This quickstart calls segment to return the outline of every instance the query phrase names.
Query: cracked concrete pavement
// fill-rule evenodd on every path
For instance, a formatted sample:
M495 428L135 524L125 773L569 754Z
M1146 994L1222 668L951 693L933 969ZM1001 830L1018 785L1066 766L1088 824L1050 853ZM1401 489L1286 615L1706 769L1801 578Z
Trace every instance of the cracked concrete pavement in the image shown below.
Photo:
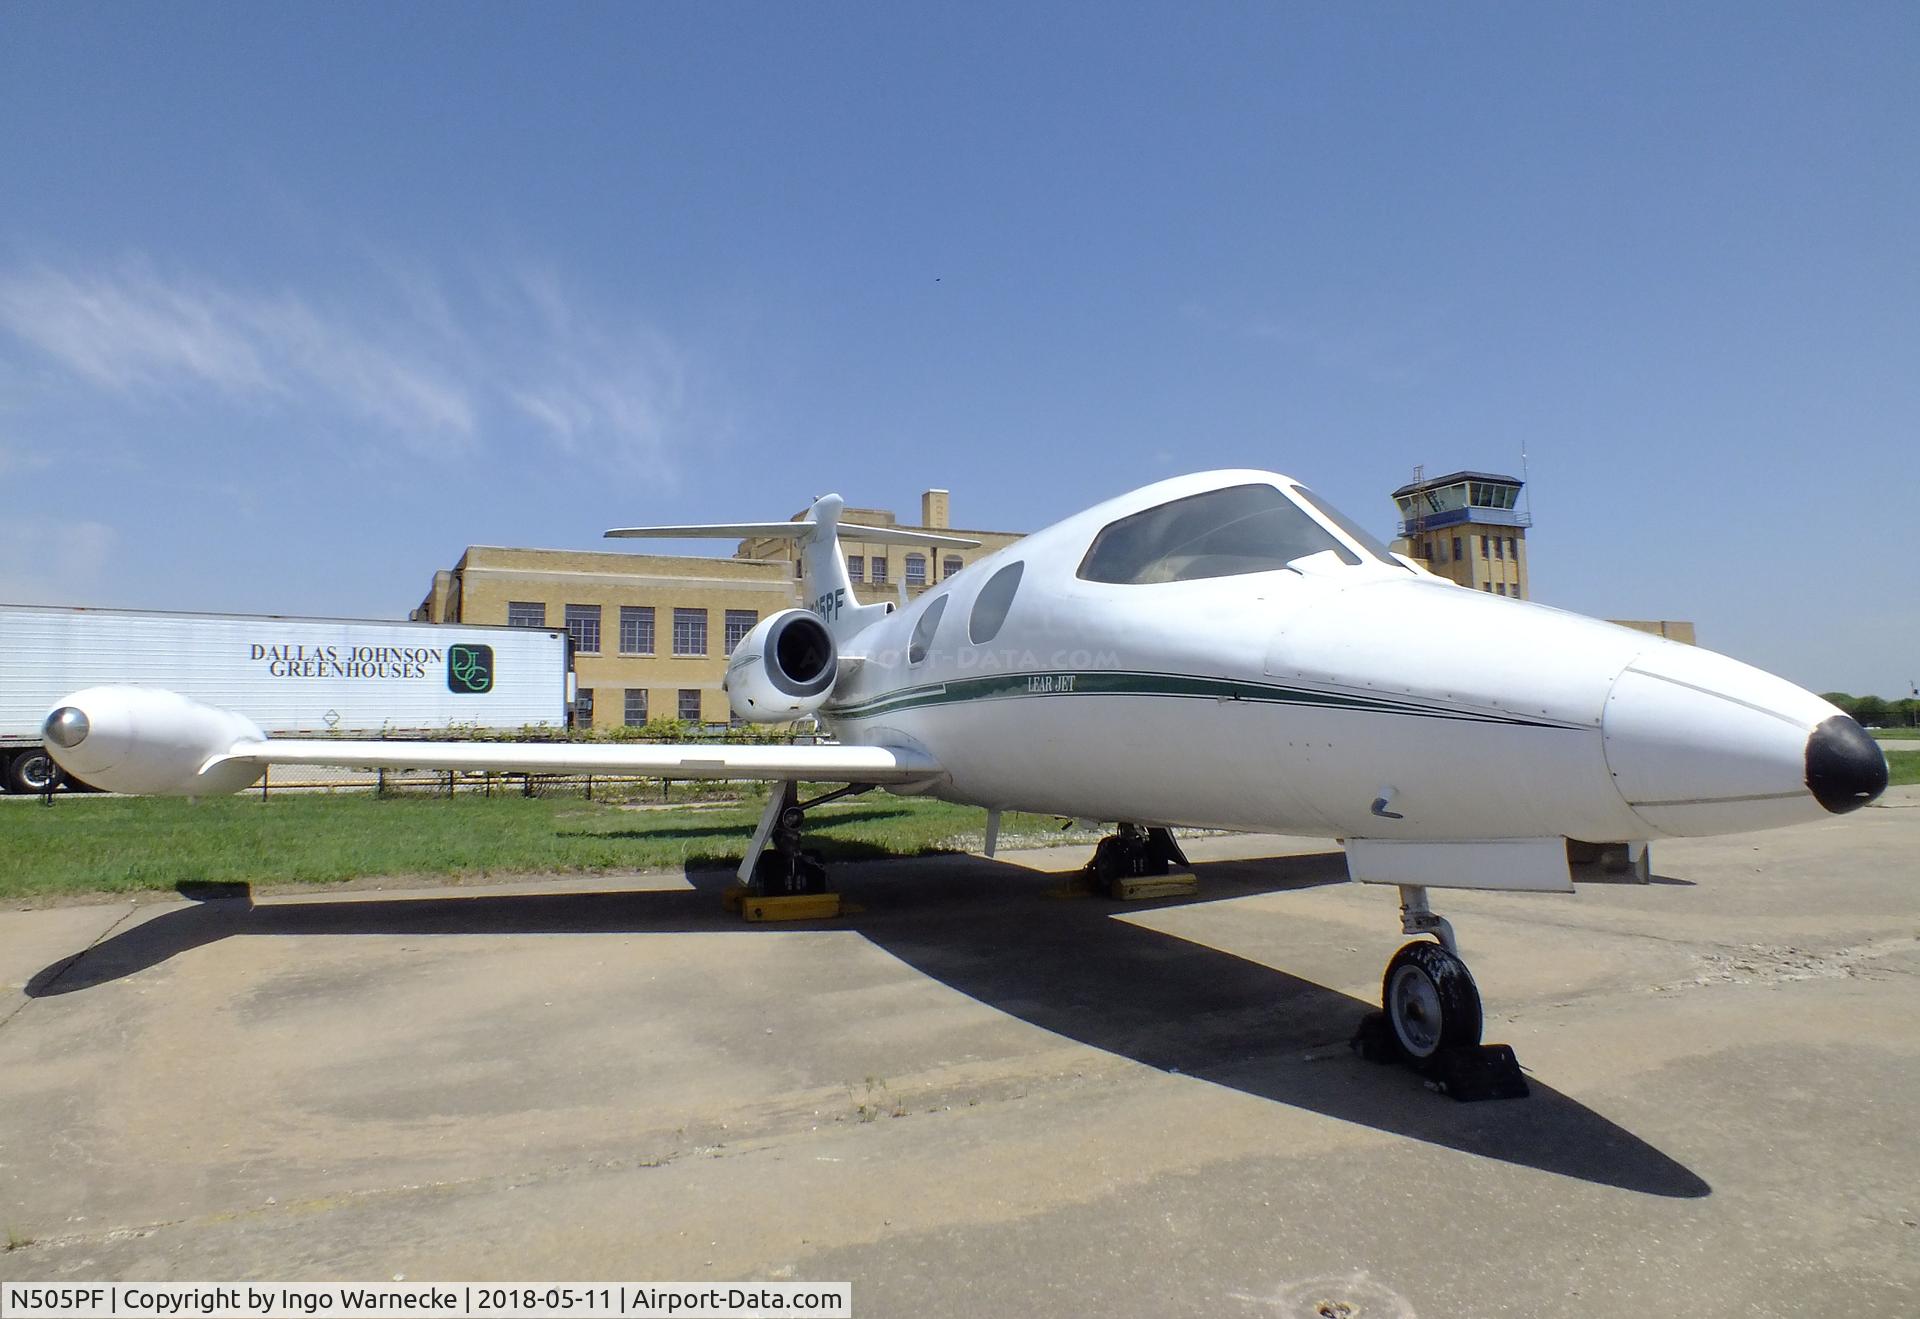
M1127 905L1053 897L1084 848L846 867L840 885L859 910L837 922L750 928L720 909L721 874L656 874L403 891L306 892L247 901L108 903L0 913L0 1206L1 1278L850 1279L857 1314L1308 1314L1334 1300L1360 1315L1917 1314L1920 1301L1920 789L1893 789L1883 807L1792 831L1654 846L1656 883L1642 887L1586 872L1575 896L1437 893L1488 1001L1488 1037L1514 1044L1535 1090L1527 1100L1463 1106L1428 1092L1412 1073L1358 1062L1344 1045L1399 938L1392 891L1348 884L1330 843L1221 837L1194 844L1199 898Z

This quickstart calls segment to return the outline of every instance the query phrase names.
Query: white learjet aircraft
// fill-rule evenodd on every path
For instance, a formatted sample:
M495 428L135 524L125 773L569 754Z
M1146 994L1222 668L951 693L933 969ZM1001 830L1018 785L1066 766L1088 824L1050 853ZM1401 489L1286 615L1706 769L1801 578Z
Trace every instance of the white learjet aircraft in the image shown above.
M1417 1063L1480 1040L1481 1003L1448 924L1428 906L1430 887L1571 892L1568 840L1623 845L1645 874L1647 841L1785 826L1860 808L1884 790L1889 770L1861 726L1819 697L1734 659L1546 607L1460 588L1395 555L1289 476L1235 469L1174 478L1110 500L995 552L901 607L856 603L837 538L842 499L826 495L794 522L617 529L608 536L790 537L798 542L808 605L765 618L731 655L726 684L736 714L766 723L817 715L837 746L498 744L267 739L247 718L150 687L97 687L73 694L46 718L45 741L66 772L106 790L175 796L238 791L276 763L529 772L606 772L775 782L740 876L765 892L821 888L825 874L798 846L806 807L795 795L800 780L847 784L829 798L875 786L986 807L990 856L1003 809L1120 823L1094 860L1103 875L1154 873L1179 857L1172 826L1277 832L1342 838L1352 879L1399 886L1404 933L1423 935L1394 955L1382 984L1385 1013L1399 1047ZM973 545L958 539L863 525L850 531L867 542Z

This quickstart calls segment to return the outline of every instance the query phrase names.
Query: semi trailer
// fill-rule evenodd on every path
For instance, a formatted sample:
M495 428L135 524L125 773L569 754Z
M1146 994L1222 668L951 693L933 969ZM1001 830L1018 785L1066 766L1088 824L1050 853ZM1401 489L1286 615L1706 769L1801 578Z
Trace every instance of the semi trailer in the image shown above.
M99 684L144 684L164 688L247 715L271 736L413 737L456 729L497 730L535 726L566 727L573 695L570 646L564 629L550 629L0 604L0 780L10 792L42 792L59 785L58 771L41 742L41 723L66 694Z

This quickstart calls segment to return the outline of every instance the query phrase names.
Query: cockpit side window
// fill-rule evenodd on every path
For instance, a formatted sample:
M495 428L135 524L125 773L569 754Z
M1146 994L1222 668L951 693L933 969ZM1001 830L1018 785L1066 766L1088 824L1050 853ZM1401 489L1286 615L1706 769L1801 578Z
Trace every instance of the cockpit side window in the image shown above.
M1361 558L1274 485L1251 484L1204 492L1136 513L1108 525L1095 537L1076 574L1083 580L1122 584L1167 583L1282 569L1296 559L1330 550L1345 564L1359 565Z
M908 661L910 665L920 664L926 659L949 598L942 594L927 607L913 629L908 650Z
M1305 486L1295 486L1295 493L1309 504L1338 529L1382 562L1405 569L1405 565L1393 558L1388 547L1333 506Z

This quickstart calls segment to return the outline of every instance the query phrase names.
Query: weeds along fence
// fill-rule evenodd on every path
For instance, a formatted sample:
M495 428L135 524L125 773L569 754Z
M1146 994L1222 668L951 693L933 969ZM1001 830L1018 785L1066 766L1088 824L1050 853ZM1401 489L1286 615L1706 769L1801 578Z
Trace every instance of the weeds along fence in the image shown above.
M575 796L613 800L697 801L731 798L759 780L677 780L654 776L606 774L533 774L493 771L368 771L319 766L288 766L271 767L249 792L265 800L275 795L345 793L395 797L452 797L456 795Z

